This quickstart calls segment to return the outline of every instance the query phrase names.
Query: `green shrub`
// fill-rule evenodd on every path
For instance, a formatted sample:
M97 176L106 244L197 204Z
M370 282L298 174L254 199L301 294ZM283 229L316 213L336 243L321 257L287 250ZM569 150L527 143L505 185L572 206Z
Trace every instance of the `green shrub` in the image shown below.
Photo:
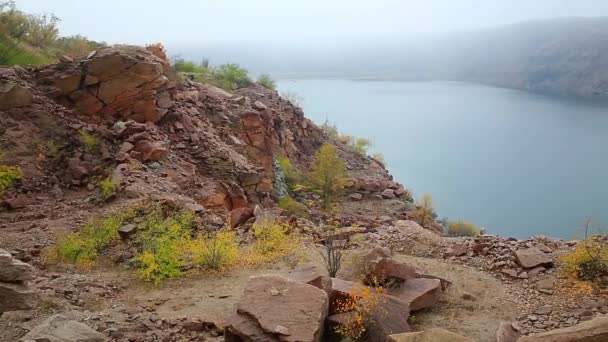
M197 64L191 61L187 61L183 59L179 58L173 62L173 67L175 71L180 72L200 74L205 74L208 70L208 66L204 66L204 63Z
M138 273L142 280L158 283L163 280L176 277L182 275L184 267L188 265L189 250L188 247L191 241L192 226L194 217L192 212L187 211L166 215L158 205L148 214L141 228L141 233L138 234L142 247L142 254L136 259L140 262Z
M282 197L278 203L278 207L284 209L290 214L296 217L305 218L309 218L310 216L307 208L305 204L299 202L290 197Z
M0 164L0 196L11 186L18 180L22 179L23 175L21 168L12 166L4 165Z
M267 74L261 74L258 79L258 83L266 88L271 90L275 90L276 88L276 82Z
M454 222L449 222L447 226L447 234L450 236L475 236L479 234L480 230L477 226L471 223L460 221Z
M289 191L293 191L295 186L302 181L302 175L298 169L294 166L288 158L284 157L278 157L277 160L284 174L285 178L285 182L287 186Z
M224 64L219 66L214 72L219 81L224 89L229 90L233 90L249 86L252 83L248 75L248 71L237 64L230 63L228 64Z
M133 210L127 210L122 212L99 219L95 219L87 224L77 232L67 234L59 238L56 245L51 251L50 258L59 261L83 265L89 264L96 260L97 256L100 251L108 246L114 241L119 239L118 230L125 222L134 216Z

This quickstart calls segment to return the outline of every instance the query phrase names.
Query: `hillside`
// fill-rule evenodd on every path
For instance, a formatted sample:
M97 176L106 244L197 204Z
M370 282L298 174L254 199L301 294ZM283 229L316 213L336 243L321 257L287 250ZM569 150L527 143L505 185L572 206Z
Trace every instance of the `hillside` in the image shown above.
M429 80L468 81L561 96L593 98L607 98L607 94L608 18L564 18L519 23L501 27L462 32L434 34L414 33L362 38L331 43L321 41L314 44L300 43L296 46L290 42L276 43L281 49L275 49L262 43L251 43L241 46L182 46L174 48L179 54L195 59L207 56L216 61L231 58L251 70L268 72L282 78L320 78L331 77L365 79L410 80L414 81Z
M557 336L604 338L608 305L603 269L580 281L570 269L585 260L587 241L565 241L544 237L519 240L486 235L467 237L445 237L428 198L415 205L408 190L392 178L381 163L307 119L301 109L269 89L255 83L231 92L206 84L194 82L174 72L161 45L143 47L119 45L100 48L81 58L38 67L0 67L0 147L3 153L0 168L0 341L333 341L347 337L353 340L382 341L423 336L440 341L552 341ZM601 238L588 241L601 247L607 242Z

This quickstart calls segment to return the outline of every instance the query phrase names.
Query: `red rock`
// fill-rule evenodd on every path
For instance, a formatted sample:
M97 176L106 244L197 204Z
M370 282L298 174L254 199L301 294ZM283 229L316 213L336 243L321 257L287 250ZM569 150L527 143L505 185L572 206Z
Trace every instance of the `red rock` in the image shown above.
M552 266L553 260L551 256L534 247L532 248L520 249L515 252L518 262L522 267L527 268L532 268L538 266Z
M382 191L381 196L386 199L392 199L396 198L396 196L394 190L390 189L385 189L387 190Z
M167 155L168 151L167 149L147 140L139 140L135 145L135 151L141 153L144 161L148 160L155 161L161 160L163 158Z
M416 278L416 270L413 266L403 263L398 262L391 258L382 257L374 259L368 259L366 263L366 273L364 283L371 285L383 284L390 280L405 281Z
M296 282L283 277L267 275L268 276L251 277L245 287L243 295L237 305L237 314L228 319L226 329L227 341L254 341L319 342L323 334L323 328L328 306L328 298L325 292L313 286Z
M19 84L8 81L3 81L0 84L0 110L6 110L25 106L31 104L33 99L33 95L31 91L27 88Z
M379 305L373 313L372 322L368 328L368 334L371 341L386 341L390 335L410 332L411 329L407 321L410 313L410 307L405 301L391 296L383 296Z
M241 207L243 208L238 208L231 211L229 217L230 215L230 223L232 227L237 227L245 223L249 218L253 217L253 209L252 209L248 207Z
M441 284L440 280L436 279L431 279L420 278L416 279L411 279L400 285L398 288L389 290L389 294L409 304L410 310L415 311L429 307L435 304L439 299Z
M292 280L315 286L316 287L325 291L328 293L331 291L331 280L329 277L325 276L321 269L315 265L310 263L296 266L292 272L287 276Z

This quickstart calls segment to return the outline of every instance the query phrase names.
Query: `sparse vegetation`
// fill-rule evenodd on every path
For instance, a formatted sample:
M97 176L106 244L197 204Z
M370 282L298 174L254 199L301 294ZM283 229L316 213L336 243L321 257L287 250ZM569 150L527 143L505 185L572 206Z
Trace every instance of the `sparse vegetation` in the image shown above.
M591 222L589 219L585 226L585 239L579 242L574 252L565 255L560 260L564 265L563 269L569 275L573 276L579 280L591 282L596 286L602 288L608 286L608 243L603 236L590 236L590 230Z
M206 60L206 64L201 63L197 64L191 61L188 61L181 58L177 58L173 60L173 67L175 71L180 72L188 73L205 74L209 71L208 64L208 60Z
M119 213L107 216L107 217L93 220L76 232L64 235L59 238L55 247L51 250L50 254L51 260L72 263L82 265L88 265L95 261L100 251L119 238L118 229L128 220L135 216L135 210L126 210Z
M447 229L446 233L450 236L475 236L479 234L480 228L473 224L462 221L457 221L453 222L447 222Z
M347 249L348 240L342 239L337 239L333 232L329 231L326 235L324 239L324 249L322 253L322 257L327 271L330 277L335 278L340 269L342 265L343 251Z
M79 132L80 140L84 147L87 152L92 152L96 149L98 145L98 141L96 136L89 132L84 130L80 130Z
M343 161L338 158L336 147L330 144L324 144L316 153L311 170L308 175L308 182L312 190L321 196L322 202L322 207L326 210L330 209L337 196L342 192L346 181L346 170Z
M335 124L331 124L327 118L323 124L319 126L324 133L331 139L338 139L339 134L338 131L337 127Z
M99 192L102 197L102 198L107 199L114 195L118 186L119 185L110 178L105 178L98 182Z
M424 193L422 197L421 201L417 203L416 209L412 213L412 215L415 219L421 226L425 227L434 221L436 217L432 202L432 195L428 193Z
M11 186L18 180L22 179L23 175L21 168L15 166L11 166L0 164L0 196Z
M354 148L355 151L361 154L366 154L367 150L371 143L369 139L361 137L357 137L349 135L339 135L338 138L339 141L350 146Z
M209 233L205 238L194 239L191 243L190 250L192 251L194 263L209 269L222 270L234 264L239 256L238 244L235 233L229 230L224 229L222 230Z
M276 82L267 74L261 74L258 78L258 83L266 88L271 90L275 90L276 88Z
M253 233L255 238L255 242L248 249L243 255L241 262L244 266L255 267L269 263L296 254L299 239L288 232L289 226L269 219L253 224Z
M297 93L293 91L287 91L279 93L281 94L279 95L284 99L288 101L295 106L300 107L303 101L303 97Z
M91 41L82 36L59 37L58 25L59 19L52 14L44 14L38 15L28 14L18 10L14 1L0 1L0 65L36 65L52 63L56 55L65 54L75 58L81 56L95 48L104 44Z
M151 212L147 215L145 220L141 227L141 232L138 236L142 246L142 253L137 259L140 264L138 272L141 279L155 283L181 275L184 267L188 265L188 259L190 252L191 236L193 221L193 213L189 211L184 211L171 214L164 214L162 208L155 206Z
M309 218L308 208L305 204L301 203L290 197L286 196L281 198L278 203L278 207L284 209L290 214L296 217L305 218Z
M302 175L300 171L294 166L288 158L284 157L278 157L277 160L283 172L285 178L285 182L289 191L293 191L297 184L299 184L302 180Z

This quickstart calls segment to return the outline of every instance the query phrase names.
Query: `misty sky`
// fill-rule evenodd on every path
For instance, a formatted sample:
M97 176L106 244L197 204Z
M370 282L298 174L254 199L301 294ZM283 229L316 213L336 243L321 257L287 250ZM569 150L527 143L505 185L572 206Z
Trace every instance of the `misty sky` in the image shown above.
M62 19L60 26L62 35L82 34L91 39L115 43L145 44L158 41L166 44L231 43L262 41L307 40L317 39L330 40L334 37L347 38L419 32L441 32L494 26L532 19L568 16L608 16L608 0L373 0L171 0L103 0L93 1L71 0L16 0L18 7L26 12L35 13L52 12Z

